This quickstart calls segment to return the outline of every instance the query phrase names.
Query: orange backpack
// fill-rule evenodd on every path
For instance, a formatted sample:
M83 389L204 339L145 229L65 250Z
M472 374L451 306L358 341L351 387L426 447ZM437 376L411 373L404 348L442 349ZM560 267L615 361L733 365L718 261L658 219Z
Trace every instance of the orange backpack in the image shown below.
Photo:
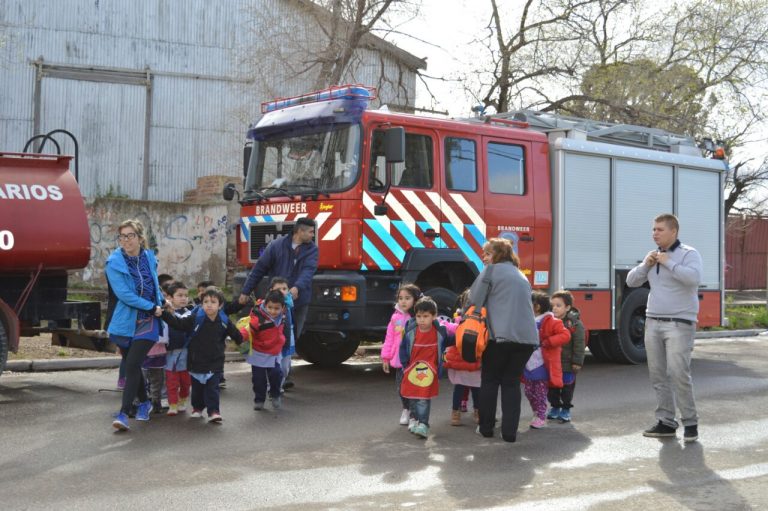
M489 265L482 281L482 285L478 288L477 305L470 306L464 314L462 320L457 328L455 333L456 347L463 360L467 362L476 362L481 359L482 355L488 344L489 334L491 330L485 306L491 285L491 277L494 265Z

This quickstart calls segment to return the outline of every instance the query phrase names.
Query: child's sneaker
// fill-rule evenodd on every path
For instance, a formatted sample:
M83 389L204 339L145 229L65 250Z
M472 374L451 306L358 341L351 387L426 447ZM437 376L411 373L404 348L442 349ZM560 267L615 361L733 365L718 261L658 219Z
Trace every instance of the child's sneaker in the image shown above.
M530 422L530 427L533 429L540 429L545 427L547 423L545 419L540 419L542 418L535 417L531 423Z
M282 404L280 396L279 396L272 399L272 408L275 410L277 410L281 408L281 404Z
M201 418L202 416L202 410L193 409L192 413L190 415L191 418Z
M213 414L209 415L208 420L209 423L221 423L223 419L221 415L219 413L215 412Z
M571 418L570 409L567 409L563 408L560 413L559 418L560 421L565 423L566 422L570 422Z
M227 380L222 376L220 381L218 385L219 389L226 389L227 387Z
M263 410L264 408L264 402L255 402L254 406L254 410L259 411Z
M451 426L461 426L461 411L457 410L452 410L450 422Z
M402 425L408 425L409 423L410 411L407 409L403 409L399 420L399 424Z
M152 402L148 400L141 403L140 402L137 408L135 419L139 421L150 421L150 414L153 409Z
M125 378L123 377L117 379L117 390L124 390L125 386Z
M170 404L167 411L167 415L170 416L176 416L178 413L177 405L175 404Z
M112 425L115 430L120 431L126 431L130 429L128 422L128 418L126 414L120 411L114 418Z
M169 407L163 407L161 401L153 401L152 405L153 411L156 414L161 414L167 412L168 408Z
M467 412L468 408L468 401L465 399L460 401L460 411L463 412Z
M186 412L187 408L187 398L180 398L177 405L177 409L179 413L181 413Z
M546 418L550 420L555 420L560 419L561 415L560 415L563 409L559 408L552 407L547 414Z
M426 424L420 423L419 423L414 427L412 432L417 436L426 439L428 436L429 432L429 428Z
M414 432L414 428L418 425L418 421L414 418L410 417L408 423L408 428L409 432L413 433Z

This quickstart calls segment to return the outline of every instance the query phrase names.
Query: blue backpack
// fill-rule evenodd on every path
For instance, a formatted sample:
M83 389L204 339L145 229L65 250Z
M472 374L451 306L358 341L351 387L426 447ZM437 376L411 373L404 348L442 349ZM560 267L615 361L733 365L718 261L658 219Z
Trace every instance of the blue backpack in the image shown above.
M195 316L195 325L193 330L192 335L195 335L203 323L206 317L205 312L202 307L198 305L192 312ZM229 323L229 317L225 314L223 310L219 310L219 319L223 328L226 330L227 326Z

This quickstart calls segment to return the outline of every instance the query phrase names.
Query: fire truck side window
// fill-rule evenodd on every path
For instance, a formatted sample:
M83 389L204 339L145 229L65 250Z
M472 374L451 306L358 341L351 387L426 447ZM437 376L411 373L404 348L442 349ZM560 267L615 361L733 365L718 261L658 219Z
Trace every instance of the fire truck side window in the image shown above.
M467 139L449 137L445 139L445 160L446 164L445 173L446 185L448 189L462 191L477 191L476 172L476 145L474 141Z
M433 140L429 135L406 133L405 142L405 162L392 164L392 184L399 187L418 188L432 188L433 182ZM373 191L382 191L386 184L386 169L383 146L384 134L383 130L375 130L373 134L371 146L371 155L369 175L369 188Z
M488 188L490 192L504 194L525 195L525 188L524 154L522 146L491 142L488 145Z

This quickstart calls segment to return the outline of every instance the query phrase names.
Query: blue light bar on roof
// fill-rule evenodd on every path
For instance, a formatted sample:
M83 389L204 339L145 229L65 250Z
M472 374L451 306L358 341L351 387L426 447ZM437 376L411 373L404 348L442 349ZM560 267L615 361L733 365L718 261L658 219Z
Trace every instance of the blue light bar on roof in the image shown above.
M297 105L335 100L370 101L377 98L377 92L375 88L359 84L349 85L336 86L326 89L288 98L281 98L266 102L261 104L261 110L262 114Z

